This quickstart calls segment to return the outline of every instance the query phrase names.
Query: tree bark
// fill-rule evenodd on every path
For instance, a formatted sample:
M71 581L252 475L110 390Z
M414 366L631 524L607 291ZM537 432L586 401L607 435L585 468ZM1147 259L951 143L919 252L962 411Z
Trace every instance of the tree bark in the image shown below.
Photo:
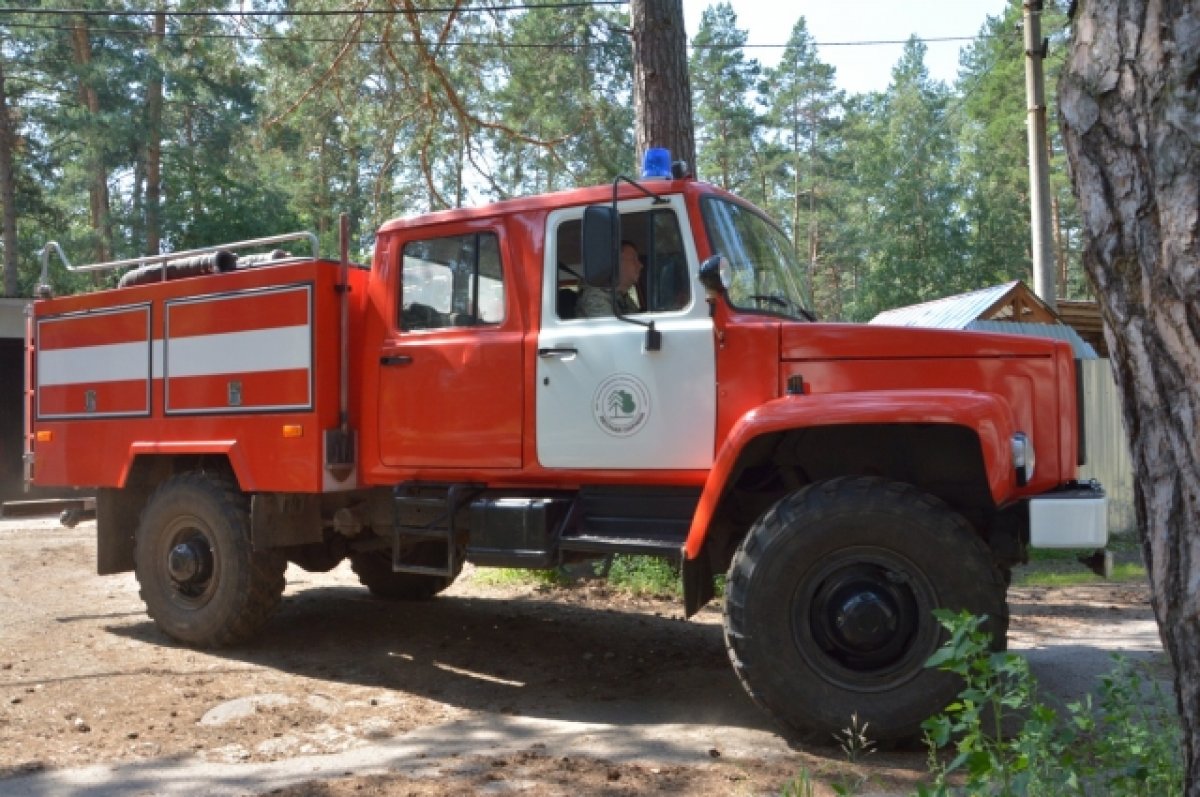
M160 11L154 15L152 45L155 67L147 86L146 108L147 122L147 132L145 162L146 187L145 192L145 250L147 255L158 255L161 243L161 177L163 86L162 45L165 34L166 14Z
M3 216L2 225L2 238L4 250L3 267L4 271L3 286L3 296L14 297L18 295L18 247L16 222L14 153L16 142L15 132L6 94L4 64L0 58L0 204Z
M631 0L631 11L634 70L633 88L636 132L635 140L639 159L650 147L665 147L671 150L673 160L684 160L694 172L696 167L692 101L688 68L686 33L681 0Z
M89 195L90 222L95 235L93 254L94 262L104 262L112 259L111 234L109 223L109 196L107 182L107 173L100 141L85 141L85 147L88 151ZM86 21L81 17L71 26L71 37L73 56L80 75L79 86L80 101L94 121L98 120L100 113L99 95L92 84L91 65L91 49ZM101 133L93 128L91 135L94 139Z
M1187 795L1200 795L1200 433L1200 202L1200 7L1187 0L1080 0L1073 24L1073 42L1058 88L1060 117L1084 224L1084 265L1099 300L1134 461L1136 511L1160 634L1175 669L1175 691L1183 729Z

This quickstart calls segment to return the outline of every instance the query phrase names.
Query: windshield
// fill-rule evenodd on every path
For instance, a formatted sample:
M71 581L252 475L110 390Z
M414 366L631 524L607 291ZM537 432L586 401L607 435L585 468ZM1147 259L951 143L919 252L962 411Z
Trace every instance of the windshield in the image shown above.
M741 205L718 197L705 197L702 206L703 217L713 254L722 256L726 263L722 276L727 288L730 302L740 309L769 312L797 319L814 320L812 314L805 308L800 279L800 269L791 244L781 230L764 217Z

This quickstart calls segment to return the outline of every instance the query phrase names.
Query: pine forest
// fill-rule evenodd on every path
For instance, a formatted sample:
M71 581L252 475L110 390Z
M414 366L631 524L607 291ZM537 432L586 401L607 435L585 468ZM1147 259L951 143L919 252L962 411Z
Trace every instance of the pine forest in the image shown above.
M241 0L25 0L0 12L0 198L5 224L5 296L30 296L38 275L37 250L56 239L74 262L98 262L308 229L320 235L325 253L336 252L337 215L349 213L356 257L369 258L373 230L389 218L590 184L636 172L629 7L618 2L489 4L447 0ZM769 69L756 59L729 3L709 5L688 47L699 177L749 199L776 219L794 243L814 309L823 320L866 320L881 310L1031 276L1021 4L986 22L966 48L952 86L929 77L926 43L910 38L883 92L853 95L840 90L803 18L780 19L781 59ZM1052 227L1060 296L1079 297L1086 291L1080 263L1080 224L1056 127L1051 123ZM1046 73L1051 119L1055 119L1054 91L1067 37L1065 8L1049 1L1041 25L1050 42ZM53 269L56 289L88 289L99 282Z

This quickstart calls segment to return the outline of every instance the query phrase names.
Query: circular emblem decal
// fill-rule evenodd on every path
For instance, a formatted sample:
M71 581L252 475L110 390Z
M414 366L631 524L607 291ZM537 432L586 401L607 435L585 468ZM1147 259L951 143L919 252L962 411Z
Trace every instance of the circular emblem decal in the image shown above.
M596 421L602 429L613 436L626 437L636 434L643 428L650 414L650 394L644 383L632 374L616 374L603 381L597 389L593 398L593 414Z

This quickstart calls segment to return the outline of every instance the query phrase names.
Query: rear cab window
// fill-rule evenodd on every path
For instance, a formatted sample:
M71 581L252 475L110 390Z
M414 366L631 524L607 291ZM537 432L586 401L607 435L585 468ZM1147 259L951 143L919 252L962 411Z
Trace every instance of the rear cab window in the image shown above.
M498 238L492 231L409 240L402 249L401 293L397 326L405 331L501 324L504 320L506 289Z

